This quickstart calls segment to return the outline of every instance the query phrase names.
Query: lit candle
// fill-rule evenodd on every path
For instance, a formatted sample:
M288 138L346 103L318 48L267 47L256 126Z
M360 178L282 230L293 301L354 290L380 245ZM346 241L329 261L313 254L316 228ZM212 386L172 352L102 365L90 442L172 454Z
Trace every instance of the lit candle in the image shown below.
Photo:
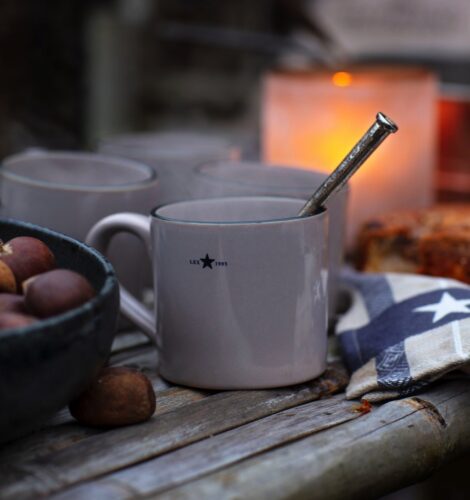
M353 178L348 216L347 241L351 245L359 227L365 220L377 214L404 208L418 208L429 206L433 200L435 150L437 81L431 72L412 68L377 68L330 73L324 72L281 72L268 75L265 82L262 124L263 159L267 163L288 165L331 172L355 143L379 110L385 113L399 125L400 131L392 137L370 158Z

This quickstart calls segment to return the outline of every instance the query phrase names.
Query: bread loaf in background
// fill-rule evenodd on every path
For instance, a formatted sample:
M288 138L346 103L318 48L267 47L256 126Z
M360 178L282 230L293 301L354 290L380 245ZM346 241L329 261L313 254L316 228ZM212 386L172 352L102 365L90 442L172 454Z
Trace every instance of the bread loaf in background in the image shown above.
M396 212L371 219L362 228L359 235L357 249L357 264L359 269L366 272L399 272L416 273L453 278L470 284L470 204L447 204L421 210Z

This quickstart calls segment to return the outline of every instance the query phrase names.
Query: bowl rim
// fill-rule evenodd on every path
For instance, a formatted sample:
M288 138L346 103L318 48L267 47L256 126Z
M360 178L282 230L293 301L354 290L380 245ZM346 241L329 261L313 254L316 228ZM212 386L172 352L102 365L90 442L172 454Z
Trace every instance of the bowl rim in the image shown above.
M115 290L118 286L118 281L113 267L109 261L100 253L92 247L67 235L35 224L10 218L0 217L0 228L3 224L7 224L30 231L46 234L48 236L62 240L80 249L98 260L105 273L105 279L103 284L94 297L83 304L66 312L47 318L41 319L33 324L22 327L5 329L0 331L0 341L20 335L26 335L31 332L35 331L39 328L43 329L52 328L59 322L61 323L70 321L76 318L80 318L92 313L94 309L101 305Z

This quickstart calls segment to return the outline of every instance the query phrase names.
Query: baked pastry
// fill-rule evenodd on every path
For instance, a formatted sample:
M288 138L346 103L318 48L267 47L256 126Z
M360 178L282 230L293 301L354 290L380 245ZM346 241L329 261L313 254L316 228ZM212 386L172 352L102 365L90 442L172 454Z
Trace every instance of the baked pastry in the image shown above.
M373 218L365 224L359 234L357 254L358 258L358 266L361 270L369 272L402 272L426 274L436 276L450 277L470 284L470 204L450 204L436 206L428 209L398 212Z

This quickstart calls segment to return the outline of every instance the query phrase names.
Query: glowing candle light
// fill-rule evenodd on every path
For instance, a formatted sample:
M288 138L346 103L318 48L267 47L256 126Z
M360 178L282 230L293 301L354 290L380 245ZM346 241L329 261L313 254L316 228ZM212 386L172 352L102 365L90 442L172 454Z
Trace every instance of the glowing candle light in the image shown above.
M350 85L352 81L352 77L351 73L342 71L338 72L337 72L332 75L332 80L333 84L339 87L346 87Z
M403 208L418 208L430 205L433 200L436 118L437 83L435 77L427 71L411 68L377 68L330 73L326 72L280 72L267 75L264 88L262 126L263 158L266 163L281 164L331 172L355 143L379 110L385 113L399 125L400 131L392 137L370 158L353 178L348 216L348 243L352 243L360 224L376 214Z

